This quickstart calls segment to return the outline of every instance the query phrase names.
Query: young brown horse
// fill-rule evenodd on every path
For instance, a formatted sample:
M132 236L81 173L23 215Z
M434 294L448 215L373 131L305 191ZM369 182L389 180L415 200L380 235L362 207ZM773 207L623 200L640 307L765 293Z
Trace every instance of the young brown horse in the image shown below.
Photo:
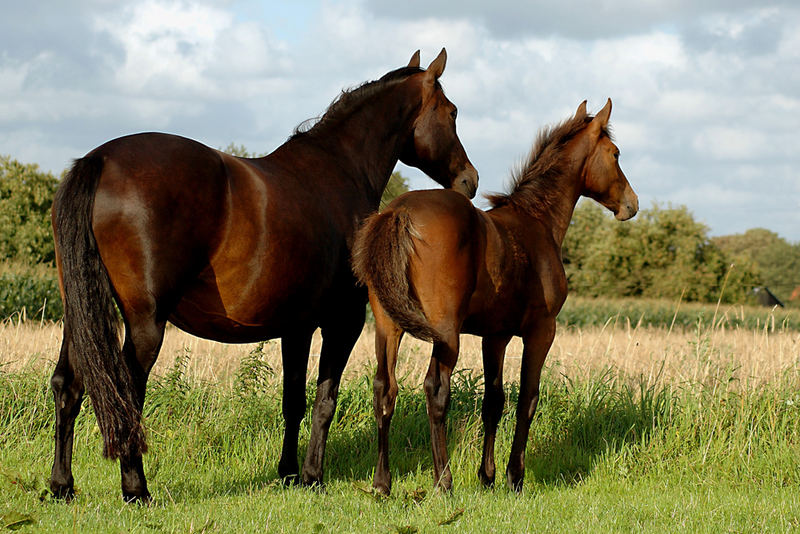
M456 134L454 105L445 97L438 80L446 65L445 49L425 70L420 69L418 51L408 65L349 92L343 92L311 130L296 134L271 154L259 159L236 158L181 137L153 133L124 137L106 143L76 162L55 196L53 219L59 273L65 305L64 339L52 382L56 408L55 453L50 486L57 496L70 497L73 493L71 462L74 423L85 388L90 395L104 441L104 456L120 460L122 493L126 500L150 499L141 460L146 445L140 421L147 378L159 352L167 320L195 335L224 342L251 342L281 336L284 380L283 412L286 428L278 472L283 479L298 475L297 449L299 426L306 410L305 383L312 334L319 325L323 337L311 436L300 482L307 484L321 483L326 436L334 413L341 374L364 321L366 290L358 286L349 265L351 243L362 218L376 210L383 190L398 159L423 170L441 184L473 197L479 179ZM124 344L118 346L115 301L125 325Z
M408 193L396 199L382 213L371 216L357 235L354 250L354 272L367 287L376 322L377 371L374 382L374 406L378 429L378 461L373 484L377 491L389 494L391 484L388 460L388 433L397 393L395 369L399 344L404 332L434 343L431 363L424 382L431 433L435 484L448 491L452 484L446 445L445 421L450 395L450 377L458 357L460 331L482 336L486 387L482 412L485 429L483 457L479 475L484 484L491 485L495 478L494 439L503 404L502 373L505 348L513 335L522 336L524 347L516 427L507 473L508 484L517 491L523 486L525 446L538 399L540 371L555 334L555 319L567 295L567 283L561 259L561 246L578 198L586 194L612 211L620 221L636 214L639 202L618 164L619 151L609 136L607 125L611 109L610 100L594 119L587 115L584 101L573 118L540 134L525 168L517 174L512 193L489 198L495 208L487 212L476 209L465 197L445 191L421 191Z

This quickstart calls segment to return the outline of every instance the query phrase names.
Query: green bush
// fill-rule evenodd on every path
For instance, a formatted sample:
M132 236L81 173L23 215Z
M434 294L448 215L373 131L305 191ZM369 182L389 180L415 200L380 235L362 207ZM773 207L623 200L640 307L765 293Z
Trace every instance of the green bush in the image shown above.
M715 302L722 296L722 302L744 303L753 286L761 285L760 270L749 257L720 249L708 236L708 228L695 220L685 207L660 207L656 205L650 209L642 209L632 221L620 223L594 202L582 202L577 206L563 244L563 257L571 291L582 296L599 297L634 297L679 299L686 301Z
M60 296L58 281L55 269L42 266L34 267L10 267L6 265L0 271L0 319L5 319L16 316L22 319L40 319L54 321L60 320L63 315L63 306Z
M54 247L50 219L50 210L58 181L52 174L40 171L36 164L24 164L7 156L0 156L0 259L5 260L23 261L30 264L41 263L52 263L54 259Z

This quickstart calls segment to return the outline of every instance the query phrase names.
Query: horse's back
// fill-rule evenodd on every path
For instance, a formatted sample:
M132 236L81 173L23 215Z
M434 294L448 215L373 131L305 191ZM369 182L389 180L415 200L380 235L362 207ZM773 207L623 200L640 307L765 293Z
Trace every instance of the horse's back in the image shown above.
M101 255L124 308L162 308L172 322L193 334L223 341L248 341L278 336L296 321L310 321L328 291L343 274L350 275L339 207L330 195L321 195L302 168L279 157L252 159L233 157L191 140L174 135L151 133L123 137L103 144L88 155L103 160L103 169L96 194L93 227ZM339 286L356 287L351 283Z

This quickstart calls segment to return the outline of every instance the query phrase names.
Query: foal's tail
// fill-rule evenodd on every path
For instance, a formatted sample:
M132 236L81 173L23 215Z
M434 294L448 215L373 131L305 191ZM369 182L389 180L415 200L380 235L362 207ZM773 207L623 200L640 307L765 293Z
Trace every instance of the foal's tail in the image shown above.
M414 252L413 237L420 238L407 211L399 209L375 214L369 217L357 234L353 248L352 261L354 272L358 279L374 293L389 316L405 331L417 338L433 342L442 340L442 336L430 325L421 308L420 304L409 283L409 258Z
M118 335L119 321L110 280L99 253L92 227L92 217L95 194L103 168L103 159L91 155L76 161L60 185L54 199L52 218L64 309L64 340L77 377L82 380L89 394L104 441L103 455L108 458L140 454L146 450L144 431L140 422L140 410L133 378L121 350Z

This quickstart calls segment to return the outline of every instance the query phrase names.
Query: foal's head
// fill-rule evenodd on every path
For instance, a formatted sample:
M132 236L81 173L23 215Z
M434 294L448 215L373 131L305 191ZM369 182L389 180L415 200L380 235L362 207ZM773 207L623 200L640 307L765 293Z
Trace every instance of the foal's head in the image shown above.
M420 83L422 99L413 127L413 132L403 149L400 159L403 163L419 168L444 187L455 189L470 198L474 197L478 183L478 173L469 160L456 132L456 108L446 97L438 80L444 70L446 62L446 52L444 48L427 69L411 76L413 83ZM419 68L420 60L418 50L412 57L408 67Z
M612 140L608 132L608 124L612 106L610 98L607 103L601 111L594 117L585 129L584 134L589 145L589 154L585 161L581 176L583 187L581 194L595 200L613 212L617 219L623 221L632 218L638 211L638 197L631 187L619 165L619 150ZM575 118L587 118L586 107L586 100L578 108Z

